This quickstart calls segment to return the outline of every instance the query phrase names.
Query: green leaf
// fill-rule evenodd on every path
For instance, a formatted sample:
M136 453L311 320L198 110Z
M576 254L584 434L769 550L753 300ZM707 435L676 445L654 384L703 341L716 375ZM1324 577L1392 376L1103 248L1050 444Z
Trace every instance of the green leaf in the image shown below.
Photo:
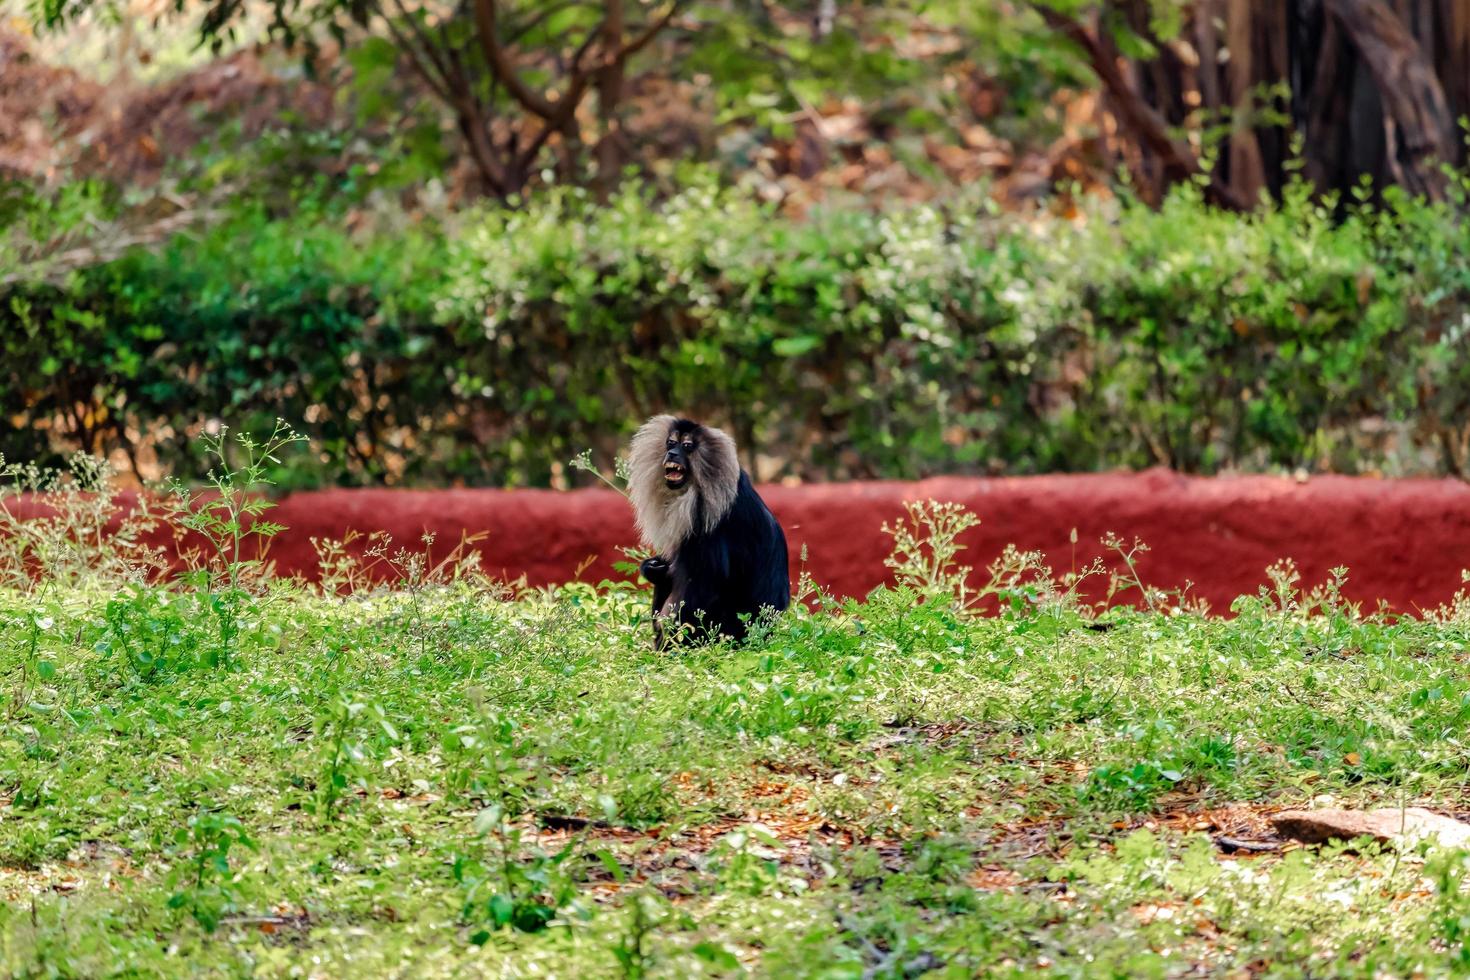
M806 334L794 337L777 339L772 345L774 352L778 355L784 357L796 357L812 351L822 343L822 337L811 334Z
M693 946L691 952L700 959L719 969L734 971L740 969L740 962L737 956L727 948L709 941L705 941Z
M606 849L598 849L592 852L614 880L621 884L626 880L626 871L613 855Z
M477 834L485 835L498 829L501 823L503 811L499 805L493 805L484 809L474 818L473 827Z
M386 39L379 37L369 37L345 51L344 57L355 70L361 72L372 68L391 69L396 65L398 57L398 49Z

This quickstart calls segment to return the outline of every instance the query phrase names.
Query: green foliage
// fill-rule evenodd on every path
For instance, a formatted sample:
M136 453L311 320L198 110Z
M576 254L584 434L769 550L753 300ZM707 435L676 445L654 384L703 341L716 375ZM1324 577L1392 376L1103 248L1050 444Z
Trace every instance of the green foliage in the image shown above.
M242 894L238 877L229 860L231 850L237 847L255 851L256 846L241 822L232 815L202 811L189 818L186 826L178 828L174 836L178 862L169 877L175 890L168 900L167 908L186 910L206 931L213 932L219 927L222 916L238 909Z
M146 682L180 671L203 665L198 658L199 631L196 627L197 605L190 597L173 596L157 590L136 586L120 590L108 601L104 610L105 631L97 643L97 650L105 655L118 655L138 678Z
M527 933L543 931L563 907L577 899L577 888L568 863L581 849L581 839L575 836L551 852L532 845L520 819L532 799L546 788L545 775L535 769L534 743L516 734L519 726L514 719L490 708L475 723L458 729L458 746L479 762L471 767L485 776L474 790L487 804L475 817L472 825L477 847L455 857L452 874L463 892L462 918L467 924L497 930L508 927ZM491 933L482 929L470 937L476 945L487 942ZM610 816L615 808L609 797L603 802Z
M367 706L347 696L339 696L329 703L326 711L317 726L325 745L326 760L318 786L318 812L324 822L330 822L334 817L338 801L349 786L349 774L352 767L365 759L365 753L357 737L357 719Z
M552 191L516 212L490 208L461 214L447 227L419 224L346 232L318 213L274 221L249 210L218 226L56 276L23 276L0 288L0 450L32 458L76 446L156 455L183 477L198 471L183 440L226 415L257 431L281 417L302 420L319 453L299 455L274 475L284 488L322 482L464 482L542 485L570 477L562 463L588 447L604 467L642 416L671 407L729 426L747 453L774 460L758 477L915 477L937 472L1023 472L1168 465L1181 470L1270 469L1470 473L1470 382L1458 352L1469 293L1470 241L1456 204L1434 205L1390 194L1383 206L1315 200L1298 184L1278 204L1246 217L1206 208L1194 187L1177 190L1158 212L1127 201L1093 205L1078 222L997 216L973 200L870 211L832 207L792 221L740 193L698 180L662 203L630 190L602 208L577 191Z
M210 665L227 664L233 654L242 616L253 611L253 597L246 585L262 561L246 552L246 544L267 542L285 527L262 518L275 504L261 495L263 490L275 482L268 474L282 467L286 448L306 440L278 418L267 436L258 438L246 431L228 439L228 425L203 434L199 439L210 466L203 491L194 489L175 479L168 483L163 515L180 531L203 541L202 554L196 557L196 569L188 577L204 597L217 625L217 641L209 656ZM238 444L238 460L231 453L231 443Z
M93 449L137 444L126 435L128 419L177 426L148 444L182 477L202 472L187 442L209 422L227 414L247 432L268 429L278 417L317 418L313 405L334 407L311 427L315 444L370 479L387 479L394 462L386 447L368 433L412 423L418 405L434 404L428 389L443 390L431 367L413 375L412 363L432 346L435 331L428 322L395 312L417 295L418 261L435 262L434 250L420 248L420 233L381 237L372 249L323 224L270 222L255 212L204 234L177 237L156 253L135 251L116 261L86 267L58 281L40 278L16 285L6 300L6 407L34 420L58 417L74 439ZM322 476L298 458L282 479L320 481ZM407 368L406 386L393 380Z

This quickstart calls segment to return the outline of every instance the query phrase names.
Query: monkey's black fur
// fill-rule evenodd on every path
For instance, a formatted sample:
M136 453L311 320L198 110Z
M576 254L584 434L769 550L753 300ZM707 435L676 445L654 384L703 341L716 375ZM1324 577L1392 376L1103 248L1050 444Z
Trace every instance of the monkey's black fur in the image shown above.
M677 611L678 622L687 626L694 637L716 632L740 641L748 628L740 616L755 617L765 606L783 612L789 605L790 589L787 548L782 530L742 471L734 505L724 519L709 533L695 531L681 546L671 564L660 557L649 558L642 563L643 576L654 585L654 614Z
M655 640L661 648L669 637L665 625L671 619L688 628L678 632L696 642L722 634L738 641L745 637L748 625L740 617L755 618L763 609L786 610L790 600L787 544L780 526L754 489L746 473L733 463L733 446L723 434L681 419L672 421L664 465L670 493L698 493L689 532L671 554L654 556L642 562L641 573L654 587ZM723 517L711 526L705 509L711 501L730 500L729 491L711 493L697 481L719 471L690 456L727 450L731 455L729 468L737 475L733 499Z

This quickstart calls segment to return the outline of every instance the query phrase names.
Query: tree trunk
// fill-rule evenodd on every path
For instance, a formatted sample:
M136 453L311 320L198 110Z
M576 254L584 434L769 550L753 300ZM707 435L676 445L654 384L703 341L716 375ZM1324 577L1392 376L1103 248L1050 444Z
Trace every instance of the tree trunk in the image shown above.
M1342 29L1373 76L1382 106L1387 162L1392 179L1412 192L1442 198L1445 187L1440 165L1456 159L1452 138L1454 128L1447 99L1432 65L1404 24L1382 0L1325 0L1327 9ZM1461 64L1458 73L1463 74L1467 67Z
M1113 113L1145 155L1144 160L1158 165L1158 183L1163 184L1190 179L1200 171L1200 161L1188 142L1174 132L1168 119L1139 89L1150 88L1155 99L1161 98L1158 83L1134 82L1123 72L1111 47L1102 39L1105 35L1043 4L1037 8L1048 25L1078 46L1101 81ZM1241 208L1245 203L1215 179L1206 184L1206 194L1213 202L1232 208ZM1133 65L1134 76L1141 76L1137 65Z
M1463 163L1464 147L1455 137L1453 121L1470 113L1470 0L1197 0L1179 37L1160 38L1142 0L1107 0L1103 21L1122 22L1159 50L1156 57L1124 63L1101 30L1088 48L1079 23L1039 6L1049 25L1082 44L1103 85L1106 105L1124 134L1123 156L1135 159L1147 194L1152 182L1175 183L1196 171L1206 132L1224 119L1233 122L1218 143L1212 189L1215 199L1252 204L1263 191L1278 195L1290 174L1293 126L1300 139L1305 173L1321 190L1348 190L1366 175L1379 187L1396 182L1412 192L1438 197L1445 191L1440 162ZM1286 92L1291 125L1277 117L1274 92Z
M625 160L620 115L625 79L625 68L622 58L612 56L623 48L626 27L623 0L607 0L605 18L602 28L601 51L606 62L598 72L595 84L598 95L601 132L595 151L597 170L594 187L599 200L606 201L616 186Z

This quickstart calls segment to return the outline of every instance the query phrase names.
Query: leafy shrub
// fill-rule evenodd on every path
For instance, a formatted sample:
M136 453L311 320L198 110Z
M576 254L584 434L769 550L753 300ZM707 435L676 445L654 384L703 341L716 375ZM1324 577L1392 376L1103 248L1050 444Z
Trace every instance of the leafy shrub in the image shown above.
M393 220L354 233L315 209L281 220L247 208L215 226L61 273L33 262L0 283L0 450L24 459L73 448L120 450L187 472L184 440L221 416L258 429L278 417L299 420L321 452L279 474L284 487L327 481L545 484L570 480L562 462L589 446L605 460L641 417L671 407L728 425L760 477L916 477L935 472L1025 472L1165 464L1187 472L1272 468L1464 473L1470 465L1470 382L1458 350L1468 317L1470 233L1460 219L1470 179L1462 179L1451 202L1434 205L1389 192L1381 204L1316 198L1304 184L1249 216L1211 210L1192 187L1179 188L1157 212L1129 201L1091 204L1077 221L1004 216L971 199L874 211L835 206L794 221L740 193L697 180L661 203L631 189L602 207L575 191L551 191L520 209L464 211L444 226ZM34 206L0 235L0 256L64 215L37 218Z
M164 467L185 476L198 472L188 443L210 421L228 417L246 431L268 430L277 418L305 419L321 455L280 474L294 484L323 482L323 459L367 482L389 479L405 457L389 445L416 427L419 411L443 402L443 375L418 359L436 343L418 261L433 265L443 240L416 232L360 240L303 214L291 222L271 221L247 211L211 230L174 237L156 251L134 250L114 260L83 267L58 278L46 270L0 289L5 358L3 403L12 427L0 439L16 458L45 459L47 426L64 428L63 443L98 453L121 447L136 462L152 452Z
M188 819L187 824L176 829L173 839L181 857L168 876L176 890L168 901L168 908L186 910L206 931L213 932L219 925L223 916L237 910L242 900L239 870L231 866L229 856L232 849L239 847L254 851L257 847L238 818L224 813L201 811Z
M174 671L187 670L200 665L198 656L199 636L193 620L199 611L194 603L159 590L137 587L118 591L104 609L106 631L98 642L98 651L107 656L115 655L145 682Z

